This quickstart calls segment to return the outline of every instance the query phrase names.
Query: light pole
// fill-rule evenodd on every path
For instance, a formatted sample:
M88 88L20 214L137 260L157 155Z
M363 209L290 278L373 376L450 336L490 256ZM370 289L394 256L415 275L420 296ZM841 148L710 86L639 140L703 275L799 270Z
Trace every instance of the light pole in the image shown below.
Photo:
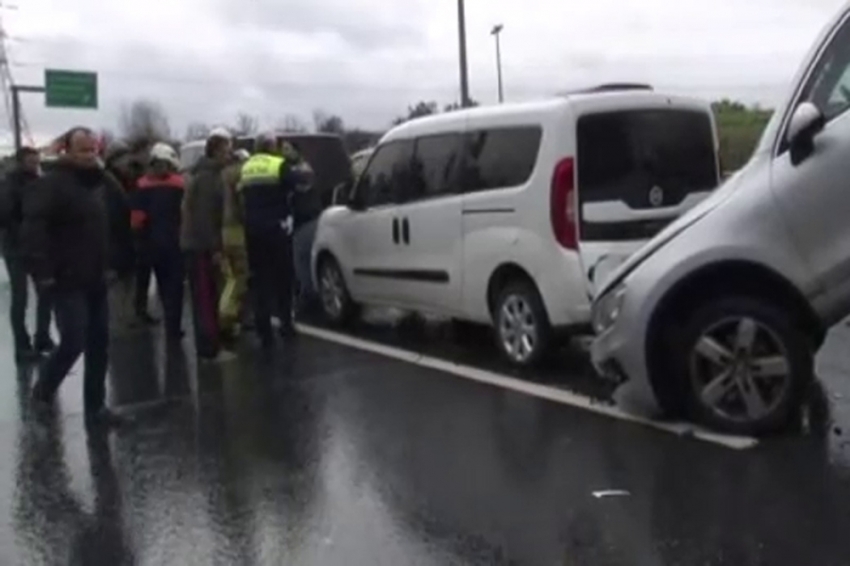
M503 103L504 101L501 60L500 49L500 34L502 31L504 26L501 24L496 24L491 31L491 35L495 36L496 50L497 73L498 79L498 93L499 103Z
M466 107L470 106L468 79L466 40L464 0L458 0L459 47L460 81L461 106Z

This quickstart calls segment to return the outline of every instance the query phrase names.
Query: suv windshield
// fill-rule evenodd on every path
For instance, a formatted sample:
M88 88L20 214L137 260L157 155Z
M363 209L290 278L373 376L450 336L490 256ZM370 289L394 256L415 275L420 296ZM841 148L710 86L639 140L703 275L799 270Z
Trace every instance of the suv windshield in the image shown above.
M691 193L702 193L713 190L719 183L711 119L707 112L684 110L653 109L584 115L578 122L578 169L579 205L582 215L582 239L627 239L651 237L674 217L639 221L632 218L608 218L603 213L588 215L586 205L604 203L607 210L626 210L657 209L679 206Z

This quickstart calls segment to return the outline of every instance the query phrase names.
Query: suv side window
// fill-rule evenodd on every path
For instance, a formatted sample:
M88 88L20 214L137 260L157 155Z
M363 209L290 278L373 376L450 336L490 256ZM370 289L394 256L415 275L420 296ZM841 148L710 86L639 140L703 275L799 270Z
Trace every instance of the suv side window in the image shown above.
M364 208L371 208L399 202L410 176L410 162L412 154L413 142L409 140L388 143L377 148L368 165L359 178L355 192L356 201Z
M469 192L482 191L520 186L528 181L534 169L541 143L542 131L538 125L487 129L469 132L465 137L465 150L466 156L462 175L464 191Z
M799 101L810 101L820 109L827 121L831 120L850 109L850 21L845 21L822 54L809 78Z
M411 171L411 182L405 202L425 199L456 193L456 176L460 159L460 152L462 136L458 133L434 135L418 138L416 142Z

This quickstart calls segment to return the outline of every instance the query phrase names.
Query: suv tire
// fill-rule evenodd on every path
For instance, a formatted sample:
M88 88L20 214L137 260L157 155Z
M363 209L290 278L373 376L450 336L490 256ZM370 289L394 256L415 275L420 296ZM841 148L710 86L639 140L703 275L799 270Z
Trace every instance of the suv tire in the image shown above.
M685 321L677 344L668 351L673 357L673 375L683 381L676 384L691 418L718 430L737 434L762 435L785 429L797 414L813 375L813 354L809 341L788 313L769 302L753 297L740 296L718 299L697 309Z

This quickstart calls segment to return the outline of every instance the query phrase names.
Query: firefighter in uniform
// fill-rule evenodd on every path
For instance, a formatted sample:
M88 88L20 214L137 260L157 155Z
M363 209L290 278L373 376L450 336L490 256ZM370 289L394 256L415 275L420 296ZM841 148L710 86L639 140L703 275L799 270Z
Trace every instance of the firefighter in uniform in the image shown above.
M243 164L250 158L250 154L244 149L234 151L233 162L224 169L225 191L222 240L223 248L221 267L224 283L219 304L220 327L224 339L234 341L240 333L240 323L243 310L243 303L248 289L248 272L243 213L240 209L237 193Z
M256 152L242 167L238 189L238 193L243 214L249 267L252 285L251 293L254 300L254 310L256 329L265 349L273 347L272 314L276 310L281 323L280 333L285 339L294 336L292 317L293 263L291 238L294 226L291 205L292 194L297 186L303 182L300 172L292 167L281 155L274 137L270 136L259 136L256 142Z

